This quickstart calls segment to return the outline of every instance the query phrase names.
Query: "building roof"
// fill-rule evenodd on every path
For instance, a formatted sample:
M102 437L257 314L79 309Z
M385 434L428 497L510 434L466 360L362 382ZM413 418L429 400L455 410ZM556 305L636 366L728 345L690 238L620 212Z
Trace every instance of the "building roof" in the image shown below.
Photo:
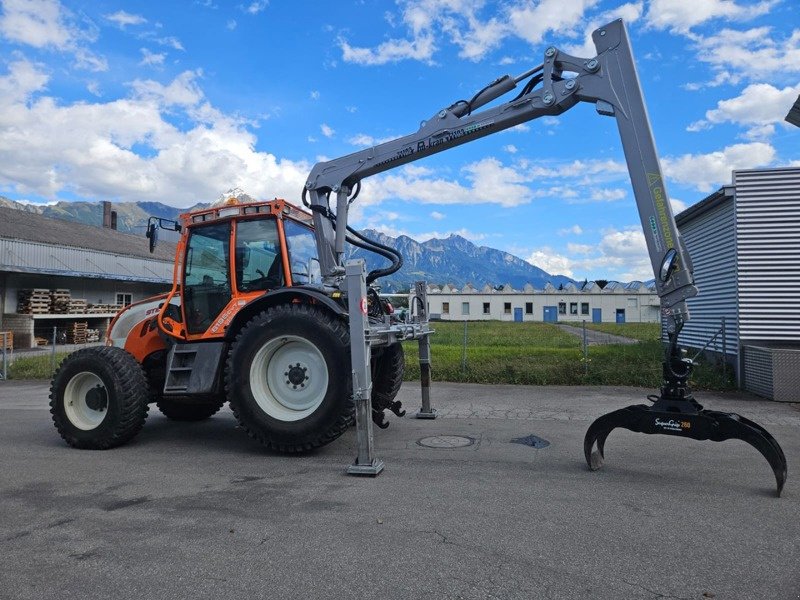
M676 224L680 226L692 220L725 202L734 198L734 186L725 186L711 194L702 200L684 210L675 216Z
M118 255L173 262L176 244L161 240L152 255L149 251L148 241L143 235L137 236L106 228L102 228L58 219L54 219L16 209L0 207L0 239L18 240L106 252Z

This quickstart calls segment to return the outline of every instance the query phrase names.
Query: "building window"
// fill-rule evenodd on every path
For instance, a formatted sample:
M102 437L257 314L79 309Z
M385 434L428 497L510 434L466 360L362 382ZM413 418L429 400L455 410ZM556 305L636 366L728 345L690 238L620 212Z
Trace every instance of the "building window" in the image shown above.
M558 305L558 313L562 315L566 315L566 303L564 302L559 302Z
M526 302L525 307L525 313L529 315L533 315L533 303L531 302Z
M629 297L628 299L627 297L627 304L628 308L638 308L638 299Z
M490 303L488 302L484 302L483 305L483 314L487 315L490 314Z
M578 304L577 302L573 302L571 303L570 304L570 315L577 315L578 313Z
M132 302L132 294L128 293L116 293L116 305L121 306L129 306Z
M511 304L510 302L506 302L505 304L504 302L504 313L507 314L511 314Z
M589 303L583 302L585 303L581 303L581 315L588 315L590 314L589 307Z
M469 306L469 302L462 302L462 315L469 315L470 313Z
M442 305L442 314L449 314L449 302L443 302Z

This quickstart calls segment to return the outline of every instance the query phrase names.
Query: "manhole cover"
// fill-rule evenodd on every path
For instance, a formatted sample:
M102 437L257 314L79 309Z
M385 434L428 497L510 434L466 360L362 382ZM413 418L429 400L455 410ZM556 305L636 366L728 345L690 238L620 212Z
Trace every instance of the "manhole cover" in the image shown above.
M513 439L512 438L511 443L516 443L529 446L535 448L539 449L548 447L550 444L550 442L544 439L534 435L529 435L529 436Z
M469 446L474 444L474 439L464 436L442 435L440 436L433 436L420 439L417 443L422 446L433 448L456 448Z

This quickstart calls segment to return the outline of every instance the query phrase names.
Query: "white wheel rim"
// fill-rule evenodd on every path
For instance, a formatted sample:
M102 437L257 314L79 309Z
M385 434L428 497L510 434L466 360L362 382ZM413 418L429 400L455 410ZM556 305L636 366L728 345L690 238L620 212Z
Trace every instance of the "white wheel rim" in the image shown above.
M106 397L108 393L104 384L100 377L91 372L81 372L72 377L64 389L64 407L65 413L70 422L77 428L86 431L96 429L103 421L107 413L107 401L103 407L92 408L87 400L87 394L98 387L105 393Z
M321 404L327 391L329 381L327 364L321 352L310 342L304 338L296 336L283 336L267 341L256 354L251 364L249 379L251 391L258 406L269 416L282 421L296 421L311 415Z

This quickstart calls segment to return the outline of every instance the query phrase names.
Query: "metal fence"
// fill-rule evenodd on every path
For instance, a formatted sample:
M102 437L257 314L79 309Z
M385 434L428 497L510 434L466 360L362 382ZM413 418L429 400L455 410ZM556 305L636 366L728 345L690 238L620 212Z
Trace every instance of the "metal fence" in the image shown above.
M431 356L434 380L472 383L546 385L621 385L659 388L662 382L665 344L661 339L659 323L595 324L588 321L567 323L477 321L433 322L435 333L431 338ZM702 354L691 381L692 387L699 389L730 389L735 386L730 365L708 351L725 351L725 327L721 324L718 330L709 332L705 346L693 359ZM416 349L406 344L406 379L419 378L416 362ZM692 358L695 348L686 356Z
M34 329L34 347L12 349L10 333L0 332L0 342L2 349L0 356L0 380L6 380L10 378L49 377L55 373L61 358L72 351L85 347L104 344L104 331L89 328L79 324L71 323L65 326L37 325Z

